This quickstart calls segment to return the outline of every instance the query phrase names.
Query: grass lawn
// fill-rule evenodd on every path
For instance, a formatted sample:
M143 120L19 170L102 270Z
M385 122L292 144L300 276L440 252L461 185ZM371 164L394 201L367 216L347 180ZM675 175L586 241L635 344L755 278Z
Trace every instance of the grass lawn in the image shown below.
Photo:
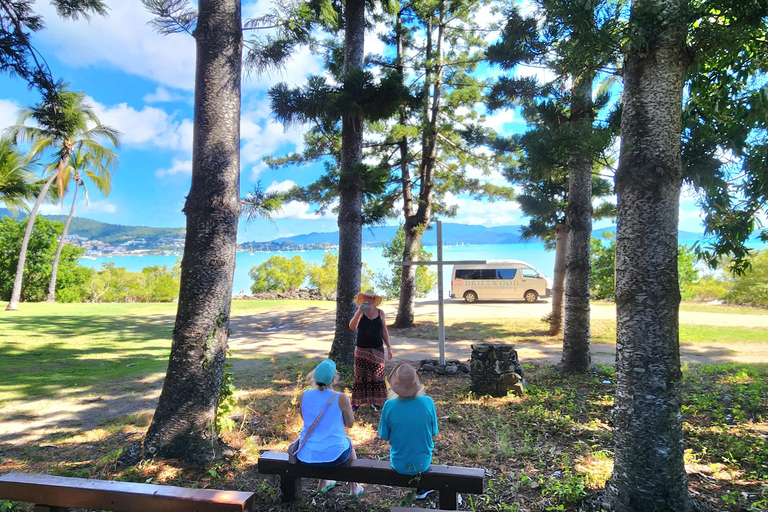
M149 375L166 371L177 304L171 303L97 304L68 304L22 303L18 312L1 312L0 317L0 375L6 376L0 382L0 406L6 401L33 398L53 398L62 393L74 395L91 393L103 384L144 378ZM267 308L295 307L303 301L233 301L233 316ZM7 303L0 302L0 308L4 309Z
M556 510L575 512L586 493L602 488L612 469L611 412L614 388L613 367L601 366L595 375L563 377L548 363L524 365L529 385L524 397L479 397L471 394L467 376L425 376L428 394L435 399L441 432L436 441L434 463L483 467L488 473L485 495L464 497L463 510L540 512ZM317 363L299 354L264 358L263 373L237 390L238 406L232 417L235 427L223 436L238 452L233 459L197 469L172 461L149 461L128 469L115 464L123 448L142 437L152 416L132 413L80 434L61 435L26 445L0 444L0 472L21 471L188 486L256 491L258 511L308 512L317 510L384 511L413 499L406 490L370 486L360 500L349 500L345 483L322 497L310 490L317 483L305 480L306 499L290 506L281 505L276 477L258 475L254 464L263 450L285 450L301 428L296 401L305 387L304 376ZM83 393L165 371L176 304L22 304L20 312L0 314L0 403ZM731 511L768 511L768 365L724 364L685 366L682 410L689 484L693 496L710 510ZM523 319L469 323L454 326L465 339L529 339L543 335L543 322ZM387 459L388 446L377 438L378 414L366 406L357 411L357 422L349 432L360 457ZM752 342L768 342L764 329L682 326L680 339L685 343L706 343L715 339L743 342L752 335ZM293 307L307 303L240 301L233 303L233 316L278 306ZM603 320L592 323L596 341L613 342L615 327ZM425 324L413 328L413 335L431 335L435 325ZM0 500L0 511L29 510ZM433 496L419 506L434 507L438 500ZM341 384L349 391L352 382L348 376Z

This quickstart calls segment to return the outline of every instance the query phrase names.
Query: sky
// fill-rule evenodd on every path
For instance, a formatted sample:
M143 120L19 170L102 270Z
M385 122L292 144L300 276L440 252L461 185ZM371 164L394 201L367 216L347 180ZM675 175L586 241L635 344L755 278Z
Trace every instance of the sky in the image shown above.
M93 17L90 22L61 20L47 1L42 0L35 3L35 10L43 16L47 28L34 36L34 43L51 67L54 76L69 83L72 90L85 92L102 122L121 131L120 164L113 174L112 192L105 198L95 190L89 190L89 202L78 201L76 215L114 224L160 227L184 227L187 222L181 210L190 185L191 175L195 42L188 34L158 35L147 23L151 18L138 0L109 0L109 17ZM279 73L263 76L246 76L243 82L241 124L241 191L243 196L258 181L270 190L284 190L295 184L305 185L314 181L323 171L318 165L276 170L267 169L262 160L266 155L279 156L303 149L303 127L285 127L272 117L266 93L271 86L283 81L294 87L305 84L307 76L323 74L321 62L304 49ZM238 241L263 241L304 233L337 231L336 219L330 211L326 216L317 215L311 205L289 202L276 217L274 223L264 220L240 224ZM448 197L449 204L458 204L458 216L443 221L490 226L523 224L527 222L514 202L495 202L490 217L487 203L462 195ZM39 100L39 95L19 79L0 75L0 131L15 123L19 108L31 106ZM684 194L681 203L680 230L701 231L701 217L692 199ZM503 133L524 130L524 125L513 111L503 111L488 118L488 124ZM254 2L243 0L243 19L255 17L268 11L269 1ZM373 33L366 38L366 52L383 54L382 45ZM68 214L69 203L62 205L43 205L44 214ZM483 178L500 185L506 184L499 171Z

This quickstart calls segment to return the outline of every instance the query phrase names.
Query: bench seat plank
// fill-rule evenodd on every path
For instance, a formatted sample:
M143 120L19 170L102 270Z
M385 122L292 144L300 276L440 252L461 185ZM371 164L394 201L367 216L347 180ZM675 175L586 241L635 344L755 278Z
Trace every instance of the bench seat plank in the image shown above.
M329 467L320 467L301 464L291 464L288 460L288 453L266 452L258 460L258 472L264 474L276 474L281 476L281 488L284 501L292 501L301 491L301 477L388 485L402 487L419 487L439 491L439 502L442 509L457 510L457 493L483 494L484 490L484 482L485 470L481 468L470 468L440 465L431 465L429 470L419 476L396 473L388 461L379 461L359 458L348 465Z
M117 512L129 512L141 510L161 510L165 512L252 512L254 508L254 493L206 489L192 489L161 485L64 477L38 474L9 473L0 477L0 498L43 505L71 508L81 508L107 510Z
M483 481L485 470L480 468L470 468L440 465L431 465L428 471L422 474L418 482L415 475L405 475L395 472L391 467L389 461L381 461L365 459L358 459L347 465L328 467L321 467L289 463L287 453L265 452L258 460L258 471L264 474L288 474L311 478L327 478L331 473L334 480L351 481L362 483L382 483L393 486L430 488L438 491L443 489L461 493L483 494L484 490Z

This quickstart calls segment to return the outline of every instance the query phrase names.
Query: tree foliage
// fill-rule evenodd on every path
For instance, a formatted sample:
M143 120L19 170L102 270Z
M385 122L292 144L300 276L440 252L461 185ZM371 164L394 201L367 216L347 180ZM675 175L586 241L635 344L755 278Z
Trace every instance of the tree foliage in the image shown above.
M46 298L51 272L51 265L64 225L41 217L36 217L28 248L24 276L21 289L21 300L26 302L41 301ZM92 270L78 264L79 257L84 253L84 249L67 244L62 251L57 279L56 299L62 302L80 302L87 296L86 288L91 278ZM0 298L5 301L10 299L13 283L26 222L7 217L0 219Z
M298 255L290 259L279 255L275 255L270 257L267 261L253 268L249 272L249 276L255 281L251 287L252 293L260 293L274 290L279 291L293 291L302 286L306 279L307 269L306 262Z
M34 0L0 1L0 72L23 79L32 87L36 87L42 91L52 92L59 84L53 77L51 71L40 52L32 45L32 34L43 30L45 26L42 16L33 12ZM76 20L81 16L87 20L93 15L105 16L108 11L106 3L101 0L50 0L61 18Z
M138 272L132 272L122 267L116 267L113 262L104 263L101 270L94 272L87 288L86 300L93 302L169 302L178 298L179 288L180 267L178 263L171 269L165 266L159 266L147 267Z
M29 155L22 154L17 147L8 140L0 140L0 203L9 209L16 211L24 208L26 202L37 197L35 168L33 158Z
M336 291L337 283L338 255L330 251L326 251L323 256L321 265L310 265L308 269L308 278L310 286L319 290L326 299L330 299Z

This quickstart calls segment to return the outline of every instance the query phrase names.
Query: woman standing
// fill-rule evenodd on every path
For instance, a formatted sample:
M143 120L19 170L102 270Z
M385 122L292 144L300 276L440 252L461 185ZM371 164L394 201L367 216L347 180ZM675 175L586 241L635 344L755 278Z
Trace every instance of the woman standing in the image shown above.
M358 330L354 358L354 381L352 393L352 409L354 410L361 405L370 404L376 409L384 404L387 398L387 390L384 378L385 362L384 348L386 345L387 359L392 359L393 355L384 313L378 306L383 299L369 289L357 295L356 301L359 307L349 324L350 330Z
M354 422L354 416L347 395L333 390L333 386L338 380L335 363L330 360L325 360L317 366L311 375L313 386L302 394L300 409L303 421L303 427L299 437L299 449L296 455L301 463L322 467L338 466L356 460L356 453L350 439L345 435L345 427L350 428ZM337 485L335 480L319 480L319 491L324 494ZM356 498L363 494L364 488L358 483L350 482L350 497Z

